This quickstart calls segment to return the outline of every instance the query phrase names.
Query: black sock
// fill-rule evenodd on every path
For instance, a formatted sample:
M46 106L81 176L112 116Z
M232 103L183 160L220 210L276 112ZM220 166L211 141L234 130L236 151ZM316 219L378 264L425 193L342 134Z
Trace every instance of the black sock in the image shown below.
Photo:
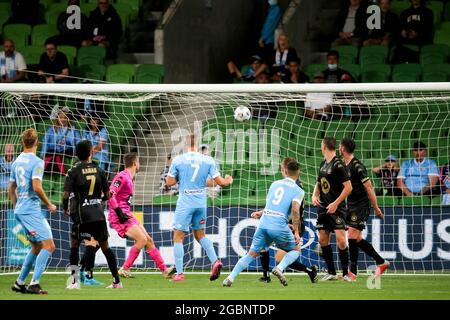
M114 283L116 283L116 284L120 282L120 279L118 275L117 264L116 258L111 248L106 249L108 250L103 251L103 253L105 256L110 270L112 275L114 278Z
M270 260L270 256L269 251L261 251L260 254L260 260L263 273L264 278L269 276Z
M343 277L344 276L348 274L349 255L349 254L347 246L345 249L339 249L339 258L340 260L343 273Z
M85 255L84 253L85 264L86 276L89 280L90 279L93 277L93 270L95 262L95 254L96 252L95 247L91 246L86 246Z
M74 247L70 248L70 258L69 256L70 265L76 266L77 264L78 266L79 258L79 248L72 248Z
M80 261L80 270L81 272L85 271L85 254L83 254Z
M301 263L297 260L290 265L288 266L291 268L295 270L307 273L311 271L312 270L308 270L308 269L305 265Z
M329 274L336 275L336 270L334 264L333 254L332 249L330 245L326 245L328 246L321 246L323 257L327 265L328 271Z
M363 239L357 243L358 247L368 255L373 258L376 262L377 266L378 265L382 264L386 261L378 254L370 243L364 239Z
M349 239L348 242L349 242L350 260L351 261L350 266L350 270L353 274L357 275L357 267L359 251L356 239Z

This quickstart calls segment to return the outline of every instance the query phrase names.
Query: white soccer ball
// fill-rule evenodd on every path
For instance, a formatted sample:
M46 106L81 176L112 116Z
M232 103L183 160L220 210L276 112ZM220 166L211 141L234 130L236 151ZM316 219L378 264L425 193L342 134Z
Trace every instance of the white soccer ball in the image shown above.
M234 117L237 121L241 122L250 120L251 116L251 112L249 108L245 106L239 106L235 109L234 113Z

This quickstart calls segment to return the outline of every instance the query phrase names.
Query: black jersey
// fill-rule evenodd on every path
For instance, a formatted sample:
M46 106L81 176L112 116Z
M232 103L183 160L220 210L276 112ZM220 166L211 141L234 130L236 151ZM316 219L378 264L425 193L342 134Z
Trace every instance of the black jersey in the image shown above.
M102 193L107 193L109 188L105 172L93 163L87 163L79 162L71 169L69 171L66 177L64 188L65 191L72 195L71 201L75 202L75 206L71 205L71 211L74 206L76 211L70 213L73 221L81 224L105 220L104 211L102 205Z
M301 237L305 230L304 219L304 210L305 196L302 201L299 209L300 221L301 227L300 225L299 233ZM303 186L300 180L298 179L297 178L296 184L304 191ZM290 222L291 224L291 221Z
M328 164L325 160L321 163L317 182L320 184L320 207L325 208L332 203L339 197L343 190L343 183L349 180L349 176L344 164L336 155ZM343 206L343 201L339 206L339 207Z
M351 194L347 197L347 202L349 206L358 207L369 207L370 203L367 192L363 184L369 179L366 168L358 159L354 157L349 163L346 167L349 174L352 186L352 190Z

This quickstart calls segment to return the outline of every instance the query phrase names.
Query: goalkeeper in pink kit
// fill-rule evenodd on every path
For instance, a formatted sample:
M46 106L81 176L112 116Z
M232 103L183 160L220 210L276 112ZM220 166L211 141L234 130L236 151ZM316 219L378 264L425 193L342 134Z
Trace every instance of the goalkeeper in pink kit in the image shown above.
M111 225L117 232L119 236L123 238L127 237L136 241L133 247L132 247L124 264L119 270L119 275L128 278L132 277L130 269L142 249L145 247L147 253L167 278L171 278L175 272L175 267L167 268L159 251L156 247L151 237L140 222L131 214L131 201L134 191L134 187L133 178L139 170L139 157L134 153L129 153L124 156L125 169L117 174L114 178L110 187L111 197L108 202L109 206L109 221Z

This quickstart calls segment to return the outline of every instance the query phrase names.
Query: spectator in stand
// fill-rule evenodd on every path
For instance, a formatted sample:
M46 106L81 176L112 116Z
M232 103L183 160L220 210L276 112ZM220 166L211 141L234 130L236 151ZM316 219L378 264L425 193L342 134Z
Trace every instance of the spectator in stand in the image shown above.
M304 73L301 71L300 67L301 63L301 59L297 57L288 62L288 69L284 75L282 76L281 81L283 83L308 83L310 80L308 76Z
M0 83L8 83L17 82L25 79L26 72L27 66L23 55L15 50L15 45L12 40L6 39L3 43L4 50L0 54Z
M356 82L355 80L349 72L343 69L339 68L339 53L334 50L330 50L327 55L327 61L328 67L326 70L322 71L325 77L325 83L341 83L343 78L346 82ZM347 75L351 78L348 81L348 77L343 77L343 75Z
M281 34L278 38L277 49L272 51L272 54L264 60L268 63L271 78L272 80L278 82L285 76L288 71L288 62L294 60L298 58L295 48L289 46L289 39L285 34ZM264 63L261 67L263 69L267 67Z
M122 34L122 22L120 17L114 7L109 2L109 0L99 0L97 8L91 12L88 20L89 22L88 38L82 42L82 46L90 46L94 45L107 48L108 56L110 58L115 58L118 47Z
M80 47L83 40L87 38L88 20L87 16L81 12L80 19L80 28L69 29L67 25L67 21L72 15L72 13L68 13L65 11L60 13L58 17L57 24L59 34L53 37L48 40L58 45L68 45L78 47ZM74 5L80 7L80 0L68 0L68 6Z
M402 12L400 16L400 27L399 44L396 48L392 63L418 63L420 59L420 53L405 46L406 45L415 45L419 47L433 43L433 28L434 24L433 11L426 7L425 0L411 0L411 7Z
M271 83L270 79L269 74L268 74L264 72L260 74L255 78L254 83L261 84Z
M269 10L267 15L261 32L261 36L258 42L260 47L264 52L263 57L271 54L275 46L274 45L275 31L282 17L282 10L278 4L278 0L268 0Z
M368 30L367 37L363 44L364 46L377 45L381 45L389 47L395 42L397 35L399 31L399 19L397 15L391 11L391 0L380 0L378 1L381 12L381 29Z
M172 162L172 158L171 154L168 154L166 161L164 170L161 171L160 178L160 188L161 194L166 195L178 195L179 190L179 186L178 183L170 187L167 186L165 180L167 176Z
M441 174L442 190L442 205L450 205L450 163L445 164L447 165L442 166L441 170Z
M95 115L100 116L107 117L107 113L105 111L105 100L97 100L85 98L83 99L76 99L76 113L80 120L86 121L86 118L90 117L90 115ZM88 84L94 83L89 80L84 80L83 83Z
M110 159L109 154L109 134L103 123L102 118L104 118L102 114L96 113L98 114L91 114L86 118L87 122L87 127L84 131L82 135L82 140L87 140L91 142L93 146L94 155L93 160L97 163L99 167L105 171L109 170Z
M364 0L350 0L348 4L341 10L336 20L337 22L338 38L333 42L332 47L343 45L349 45L360 46L362 39L366 38L367 32L367 27L366 23L368 17L366 12L367 6Z
M265 71L265 68L261 68L263 63L262 58L258 55L253 55L249 60L250 67L244 68L244 72L243 74L233 61L229 61L227 65L230 75L236 80L244 82L253 82L259 75Z
M33 26L39 23L39 9L40 3L39 5L40 0L11 0L11 15L8 21L3 25L12 24L28 24Z
M401 196L402 192L397 186L397 178L400 168L397 159L394 155L389 155L385 160L385 162L381 165L372 169L376 176L381 178L381 189L377 190L377 195L394 196Z
M309 118L324 120L329 120L331 116L330 113L332 110L333 93L324 92L316 93L312 92L307 94L305 100L305 116ZM321 72L317 72L314 76L313 83L325 83L325 75Z
M63 175L67 173L64 164L65 158L70 158L74 157L75 147L80 140L80 136L78 130L74 129L71 124L69 119L70 111L68 107L59 108L59 106L55 106L52 111L50 118L53 124L46 131L43 141L41 152L41 158L44 159L44 168L45 172L52 173L54 172Z
M67 58L65 54L57 50L57 45L51 41L47 40L45 46L46 52L41 55L39 64L38 69L39 82L48 83L65 83L70 82L69 77L69 66Z
M4 147L4 154L0 159L0 194L1 192L5 192L8 190L11 171L11 166L15 159L14 145L12 144L5 144Z
M426 158L427 153L426 146L422 141L416 141L413 146L412 150L414 159L408 160L403 163L397 178L398 188L399 186L404 196L425 195L436 195L440 194L439 179L439 171L435 161L430 159Z

